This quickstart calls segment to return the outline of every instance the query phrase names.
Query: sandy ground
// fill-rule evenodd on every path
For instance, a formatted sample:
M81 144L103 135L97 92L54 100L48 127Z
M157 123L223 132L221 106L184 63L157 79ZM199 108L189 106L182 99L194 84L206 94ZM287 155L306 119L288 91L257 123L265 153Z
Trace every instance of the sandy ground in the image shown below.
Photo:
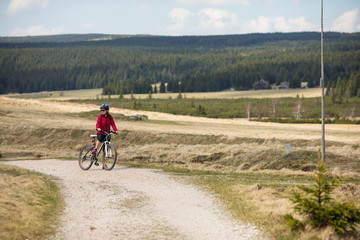
M117 166L110 172L102 170L98 167L93 166L89 171L82 171L76 161L44 160L24 161L9 162L8 164L14 165L58 177L58 182L65 200L65 210L61 220L62 224L54 239L229 239L262 239L260 232L254 226L242 224L232 219L221 204L214 199L210 194L178 178L154 170L142 169L135 169Z

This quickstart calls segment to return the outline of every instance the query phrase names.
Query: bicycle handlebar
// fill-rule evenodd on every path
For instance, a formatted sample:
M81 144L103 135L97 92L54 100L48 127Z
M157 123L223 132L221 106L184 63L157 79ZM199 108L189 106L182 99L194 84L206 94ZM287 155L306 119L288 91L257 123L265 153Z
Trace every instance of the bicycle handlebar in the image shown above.
M99 132L102 132L106 134L116 134L114 135L118 134L114 131L107 132L107 131L102 130Z

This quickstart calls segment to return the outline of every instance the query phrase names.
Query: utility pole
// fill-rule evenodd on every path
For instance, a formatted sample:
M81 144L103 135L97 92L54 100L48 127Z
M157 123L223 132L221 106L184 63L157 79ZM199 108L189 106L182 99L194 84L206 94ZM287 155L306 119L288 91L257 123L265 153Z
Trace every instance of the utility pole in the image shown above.
M323 23L323 0L321 0L321 76L320 83L322 94L321 108L322 128L322 160L324 163L325 159L325 122L324 115L325 115L324 111L325 107L324 100L324 55L323 57L324 53L324 42Z

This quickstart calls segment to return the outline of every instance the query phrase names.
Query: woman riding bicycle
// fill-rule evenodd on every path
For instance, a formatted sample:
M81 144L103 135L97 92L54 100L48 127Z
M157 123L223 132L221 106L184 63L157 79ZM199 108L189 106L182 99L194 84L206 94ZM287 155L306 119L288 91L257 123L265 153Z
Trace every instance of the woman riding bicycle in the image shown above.
M93 149L93 153L96 154L97 150L101 145L101 143L105 140L106 134L102 131L110 132L110 125L116 133L117 135L118 131L112 116L109 113L109 106L105 104L102 104L100 107L101 114L97 117L96 127L97 133L97 140L95 149Z

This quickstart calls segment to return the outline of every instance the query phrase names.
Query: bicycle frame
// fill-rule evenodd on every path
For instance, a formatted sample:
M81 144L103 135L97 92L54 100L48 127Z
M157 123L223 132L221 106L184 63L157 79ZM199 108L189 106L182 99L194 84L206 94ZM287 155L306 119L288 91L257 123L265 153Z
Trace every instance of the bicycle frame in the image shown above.
M106 134L105 141L103 141L98 152L97 152L96 156L97 158L100 154L102 150L103 151L105 150L106 157L112 157L112 152L110 152L110 156L108 156L108 153L107 148L109 143L110 145L110 134L114 134L116 132L110 132L102 131ZM96 135L93 135L93 145L94 149L96 145L96 139L95 141Z
M115 147L115 146L110 143L111 138L110 137L111 134L116 134L118 133L111 131L112 132L101 131L105 134L105 138L96 154L95 155L93 151L96 147L96 139L97 135L91 135L89 136L93 138L92 141L92 146L90 145L86 145L81 148L79 156L79 160L78 160L80 168L83 170L87 170L94 164L97 166L99 166L98 162L98 158L102 150L103 151L102 156L103 169L108 170L108 171L112 170L116 163L117 155L117 151Z
M101 151L104 150L107 158L108 156L108 153L107 148L109 143L110 145L110 141L105 140L100 147L99 151L97 152L96 157L97 157L99 156ZM110 154L109 158L110 157L112 157ZM111 151L110 153L111 154Z

